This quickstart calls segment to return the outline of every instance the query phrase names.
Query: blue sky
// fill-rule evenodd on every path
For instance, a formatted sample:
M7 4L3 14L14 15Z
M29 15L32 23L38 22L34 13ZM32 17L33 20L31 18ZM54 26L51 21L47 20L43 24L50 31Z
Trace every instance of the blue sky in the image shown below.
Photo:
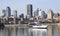
M7 6L10 6L12 14L13 14L13 11L16 10L18 11L18 15L22 13L24 13L26 16L26 5L28 4L32 4L33 6L33 11L34 11L38 8L39 8L45 11L46 13L48 9L51 9L55 12L60 12L60 0L0 0L0 14L2 14L2 9L6 9Z

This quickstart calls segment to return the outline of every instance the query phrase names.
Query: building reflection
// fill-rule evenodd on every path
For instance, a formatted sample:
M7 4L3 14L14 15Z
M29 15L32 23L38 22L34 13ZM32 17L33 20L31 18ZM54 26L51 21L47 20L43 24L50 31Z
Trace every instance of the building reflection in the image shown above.
M28 28L30 29L24 28L18 28L14 27L16 28L8 27L10 28L5 28L2 30L0 30L0 36L47 36L47 29L38 29Z

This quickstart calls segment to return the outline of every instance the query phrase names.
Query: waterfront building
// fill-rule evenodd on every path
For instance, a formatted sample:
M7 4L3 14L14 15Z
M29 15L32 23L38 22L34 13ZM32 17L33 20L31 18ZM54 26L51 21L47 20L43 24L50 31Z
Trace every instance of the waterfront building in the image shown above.
M9 24L14 24L14 16L12 15L8 18Z
M10 7L7 6L6 11L6 17L10 17L11 15L11 11Z
M15 10L14 13L14 17L18 18L17 17L17 10Z
M50 8L47 13L47 19L53 19L53 15L54 15L52 10Z
M33 8L31 4L28 4L27 7L27 17L29 18L33 17L33 11L32 13Z
M43 19L46 18L46 14L44 10L43 12L40 8L39 13L39 18Z
M54 13L53 19L57 22L59 22L60 21L60 17L59 13Z
M38 17L39 8L37 8L34 12L34 17Z
M59 16L55 18L56 20L60 22L60 16Z
M46 17L46 15L45 11L40 10L42 9L37 9L34 13L34 17L38 17L42 19Z
M54 13L54 16L53 17L55 18L59 16L59 13Z
M22 13L23 14L19 15L20 18L24 18L24 14Z

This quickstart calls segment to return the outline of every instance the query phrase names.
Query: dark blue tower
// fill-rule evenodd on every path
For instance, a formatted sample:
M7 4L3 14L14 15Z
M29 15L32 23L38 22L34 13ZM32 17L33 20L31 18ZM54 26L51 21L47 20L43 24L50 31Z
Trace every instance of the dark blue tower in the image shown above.
M29 18L33 17L33 11L32 13L33 9L33 8L31 4L28 4L27 7L27 15Z

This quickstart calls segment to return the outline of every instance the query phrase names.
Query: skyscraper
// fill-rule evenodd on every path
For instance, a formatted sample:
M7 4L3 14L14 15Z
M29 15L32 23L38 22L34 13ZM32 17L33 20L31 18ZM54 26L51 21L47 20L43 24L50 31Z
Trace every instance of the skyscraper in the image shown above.
M47 19L53 19L53 12L50 8L47 13Z
M27 7L27 15L29 18L33 17L33 13L32 10L33 8L31 4L28 4Z
M37 8L34 12L34 17L38 17L39 13L39 8Z
M17 17L17 10L15 10L14 13L14 17L18 18Z
M6 16L9 17L11 16L11 11L10 7L7 7L6 10Z
M3 9L2 11L3 15L4 18L6 15L6 10Z
M46 15L45 11L39 10L39 18L40 18L44 19L46 16Z
M45 11L40 10L42 9L37 8L37 9L34 13L34 17L38 17L43 19L47 16L46 15Z

